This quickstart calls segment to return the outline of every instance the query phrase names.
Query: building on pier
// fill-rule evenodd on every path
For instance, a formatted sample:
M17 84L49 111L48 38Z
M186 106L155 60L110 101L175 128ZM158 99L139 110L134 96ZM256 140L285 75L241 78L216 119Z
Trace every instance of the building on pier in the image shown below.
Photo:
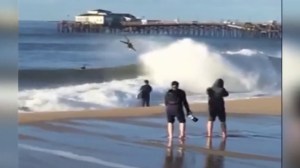
M138 19L134 16L130 14L126 13L114 13L107 10L97 9L95 10L90 10L85 13L75 16L75 22L79 24L87 24L100 25L112 27L119 27L123 21L134 21Z
M75 16L75 21L76 23L87 24L94 24L103 25L105 21L105 17L111 14L113 12L109 11L100 9L95 9L97 10L90 10L86 12L88 13L84 13L77 16Z
M129 22L139 20L136 17L130 14L124 13L112 13L106 16L105 17L105 26L111 27L114 28L120 27L122 26L122 22Z

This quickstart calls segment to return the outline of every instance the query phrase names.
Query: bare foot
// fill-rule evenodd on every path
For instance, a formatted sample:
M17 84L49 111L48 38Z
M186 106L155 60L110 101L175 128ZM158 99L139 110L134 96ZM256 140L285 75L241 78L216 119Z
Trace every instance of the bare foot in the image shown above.
M227 134L223 133L222 134L222 138L225 139L227 138Z
M207 137L212 137L212 135L213 134L209 133L208 132Z
M167 148L168 146L168 148L172 147L173 143L173 139L172 138L168 138Z
M181 135L180 134L179 139L184 139L185 137L185 135Z

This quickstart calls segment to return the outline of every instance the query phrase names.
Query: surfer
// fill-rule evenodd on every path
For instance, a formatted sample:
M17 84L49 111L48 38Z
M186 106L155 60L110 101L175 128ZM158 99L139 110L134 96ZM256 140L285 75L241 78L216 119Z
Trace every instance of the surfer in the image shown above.
M127 46L128 48L133 50L136 51L136 50L133 46L133 45L127 37L125 35L125 37L127 41L119 41L125 44L127 44Z
M86 64L85 64L79 69L83 70L86 70Z
M139 91L138 98L139 99L141 99L141 105L144 107L149 107L150 105L150 94L152 91L152 87L150 85L148 80L144 80L145 85L144 83L143 87L142 85Z

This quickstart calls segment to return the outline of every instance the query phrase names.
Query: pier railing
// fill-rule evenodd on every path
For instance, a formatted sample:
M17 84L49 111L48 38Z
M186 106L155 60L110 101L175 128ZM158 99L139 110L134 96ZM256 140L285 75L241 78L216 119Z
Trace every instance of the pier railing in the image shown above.
M151 20L146 22L136 21L131 21L121 22L116 25L103 25L87 23L80 23L71 21L67 21L59 22L57 26L57 30L64 33L68 32L69 33L73 32L74 33L84 32L91 33L106 33L133 34L156 35L172 35L193 36L206 37L229 38L266 38L277 39L282 37L282 32L280 24L274 24L252 23L248 22L242 23L221 23L207 22L205 23L193 21L191 22L184 22Z

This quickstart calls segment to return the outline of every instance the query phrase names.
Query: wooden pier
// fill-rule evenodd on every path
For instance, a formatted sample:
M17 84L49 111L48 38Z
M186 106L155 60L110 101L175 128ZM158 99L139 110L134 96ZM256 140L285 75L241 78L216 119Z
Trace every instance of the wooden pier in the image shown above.
M282 36L282 30L280 24L272 24L252 23L248 22L231 24L225 23L210 23L188 22L179 22L155 21L151 22L143 23L139 21L132 21L122 22L116 25L107 25L85 24L77 22L69 21L62 21L57 24L57 31L64 33L102 33L123 34L121 35L129 34L152 35L159 35L182 36L190 36L224 38L257 38L280 39Z

